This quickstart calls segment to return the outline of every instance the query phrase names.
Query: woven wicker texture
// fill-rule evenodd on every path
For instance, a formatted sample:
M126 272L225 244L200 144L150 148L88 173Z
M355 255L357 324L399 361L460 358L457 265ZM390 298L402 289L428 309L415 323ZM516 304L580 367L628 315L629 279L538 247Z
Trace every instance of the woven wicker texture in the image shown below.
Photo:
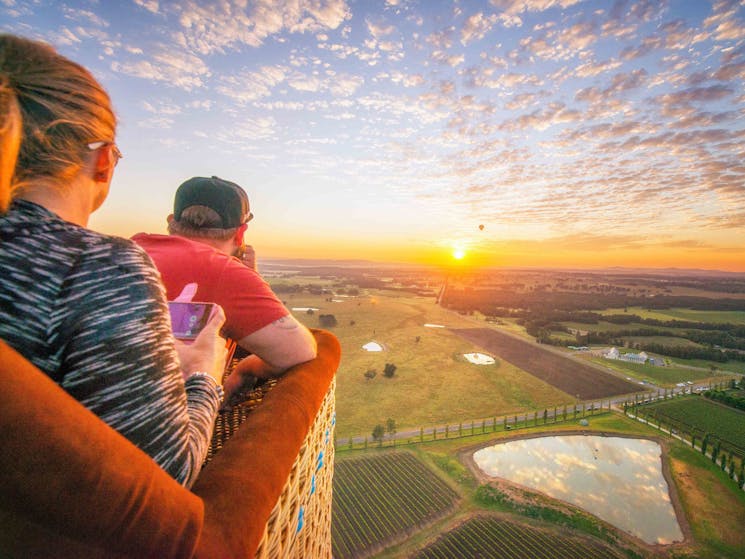
M274 387L277 383L277 379L270 379L261 385L250 390L238 397L242 401L228 410L219 410L216 420L212 438L204 464L207 465L214 456L235 432L256 406L260 405L266 393Z
M256 554L256 559L320 559L331 558L331 518L334 453L335 403L335 379L331 384L320 409L294 463L281 495L270 516L262 539Z

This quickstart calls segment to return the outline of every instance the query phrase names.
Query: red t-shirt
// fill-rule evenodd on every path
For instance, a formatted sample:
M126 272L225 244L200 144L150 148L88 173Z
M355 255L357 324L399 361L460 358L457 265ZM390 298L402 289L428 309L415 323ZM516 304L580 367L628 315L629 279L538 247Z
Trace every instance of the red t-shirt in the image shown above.
M227 255L206 244L175 235L161 235L140 233L131 238L144 249L153 260L160 273L167 292L168 301L177 298L187 283L198 283L198 289L192 301L211 302L219 304L225 310L226 322L222 332L230 338L239 340L290 313L256 271L246 266L237 259Z

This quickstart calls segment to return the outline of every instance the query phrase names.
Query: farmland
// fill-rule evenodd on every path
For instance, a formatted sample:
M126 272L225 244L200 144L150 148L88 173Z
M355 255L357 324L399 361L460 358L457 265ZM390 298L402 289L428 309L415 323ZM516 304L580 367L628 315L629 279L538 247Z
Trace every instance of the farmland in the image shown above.
M613 360L600 357L589 357L591 361L601 366L606 367L639 380L645 379L650 380L656 385L663 387L671 387L681 382L694 381L700 381L704 377L710 377L718 383L723 378L718 374L713 374L708 370L703 370L679 365L671 361L672 365L663 367L650 364L642 364L619 360Z
M338 554L339 547L334 548L334 557L374 557L378 559L395 559L418 557L510 557L502 546L498 555L490 547L495 542L469 522L474 519L484 520L490 531L495 528L492 522L510 522L501 529L514 537L511 541L503 539L501 545L513 546L517 557L531 557L521 546L527 541L540 541L544 557L607 557L729 559L739 559L745 542L741 527L745 512L745 496L727 476L707 458L678 441L668 440L669 462L673 485L678 488L682 505L682 514L692 522L685 542L661 548L646 547L589 514L543 495L505 482L481 479L469 466L466 458L477 448L514 437L514 433L505 431L460 439L440 440L404 447L418 476L424 470L435 472L436 485L441 485L440 476L448 476L447 491L456 486L460 497L438 518L432 518L396 538L385 541L378 547L363 547L353 555ZM375 459L374 466L386 472L389 488L384 490L390 502L395 502L395 495L408 492L410 479L385 464L388 456L396 458L403 452L373 449L362 451L338 449L334 489L333 534L335 546L339 546L340 526L339 510L374 510L378 488L365 482L351 484L347 478L355 475L354 466L367 457ZM615 413L606 413L590 419L590 425L582 429L605 434L616 433L644 437L660 437L658 430ZM378 516L364 512L365 520L346 521L344 531L346 539L358 541L348 530L370 533L384 532L384 527L374 528L369 525ZM576 423L527 429L527 433L563 433L576 428ZM483 497L483 489L492 487L507 498L495 500ZM453 554L452 546L482 546L474 553ZM343 483L349 490L341 494L338 489ZM565 546L574 546L575 552L565 552ZM485 541L475 541L480 533ZM362 505L367 499L374 502Z
M740 448L745 450L745 413L714 403L700 396L691 396L682 399L678 399L647 405L640 409L640 413L648 414L652 413L669 418L677 422L681 422L687 425L694 426L704 433L709 433Z
M342 359L337 375L337 436L370 435L375 425L392 417L400 429L434 425L522 412L571 403L575 398L521 370L517 365L498 359L494 365L479 366L468 363L462 354L479 350L476 346L451 332L449 327L462 328L474 325L469 319L435 305L433 299L381 290L364 290L359 296L339 298L332 303L327 296L304 293L282 294L289 309L311 307L320 309L313 314L295 310L292 315L309 327L319 328L319 315L329 313L335 316L337 325L329 329L339 338L342 348ZM383 346L382 352L366 352L361 346L374 340ZM393 378L384 378L383 372L386 362L398 366ZM375 378L365 378L365 372L376 371ZM428 323L443 325L448 328L424 327Z
M652 310L639 307L631 307L624 309L607 309L601 312L601 314L620 314L625 312L639 316L642 318L650 318L664 321L671 320L675 320L710 323L722 323L745 324L745 312L741 311L707 311L677 308L669 309Z
M335 466L334 493L332 523L332 544L334 557L341 559L364 556L398 540L447 513L455 504L459 497L456 492L412 455L405 452L372 454L352 459L338 460Z
M553 531L546 531L509 521L496 516L481 515L468 520L459 526L447 532L416 555L416 559L461 559L465 557L499 557L505 559L559 559L569 557L581 557L587 559L622 559L624 555L599 542L582 538L559 535Z
M469 341L506 360L534 376L569 394L576 394L581 399L604 398L611 396L632 393L638 391L638 386L618 377L608 374L588 365L567 358L498 331L485 328L473 328L469 329L456 329L454 332Z

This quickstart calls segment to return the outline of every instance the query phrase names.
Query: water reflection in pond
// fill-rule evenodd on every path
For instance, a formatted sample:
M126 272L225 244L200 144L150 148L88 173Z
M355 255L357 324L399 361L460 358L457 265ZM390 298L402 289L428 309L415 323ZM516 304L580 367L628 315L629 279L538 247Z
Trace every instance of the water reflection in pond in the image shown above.
M482 449L474 453L474 459L479 468L488 475L507 479L576 505L651 544L665 544L684 540L670 499L667 484L662 473L660 445L651 440L595 436L573 435L544 437L511 441Z

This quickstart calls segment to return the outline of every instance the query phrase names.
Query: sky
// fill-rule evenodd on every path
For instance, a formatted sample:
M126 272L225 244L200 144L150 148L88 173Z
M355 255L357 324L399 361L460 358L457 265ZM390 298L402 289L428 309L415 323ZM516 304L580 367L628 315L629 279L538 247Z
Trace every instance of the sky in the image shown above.
M218 175L245 187L255 215L247 234L259 258L332 258L468 266L602 267L611 266L745 270L745 0L630 0L626 1L532 0L441 1L437 0L99 0L0 0L0 30L47 41L67 56L89 68L109 92L119 119L117 142L124 156L116 170L109 198L91 220L90 228L127 237L139 231L163 232L176 187L189 177Z

